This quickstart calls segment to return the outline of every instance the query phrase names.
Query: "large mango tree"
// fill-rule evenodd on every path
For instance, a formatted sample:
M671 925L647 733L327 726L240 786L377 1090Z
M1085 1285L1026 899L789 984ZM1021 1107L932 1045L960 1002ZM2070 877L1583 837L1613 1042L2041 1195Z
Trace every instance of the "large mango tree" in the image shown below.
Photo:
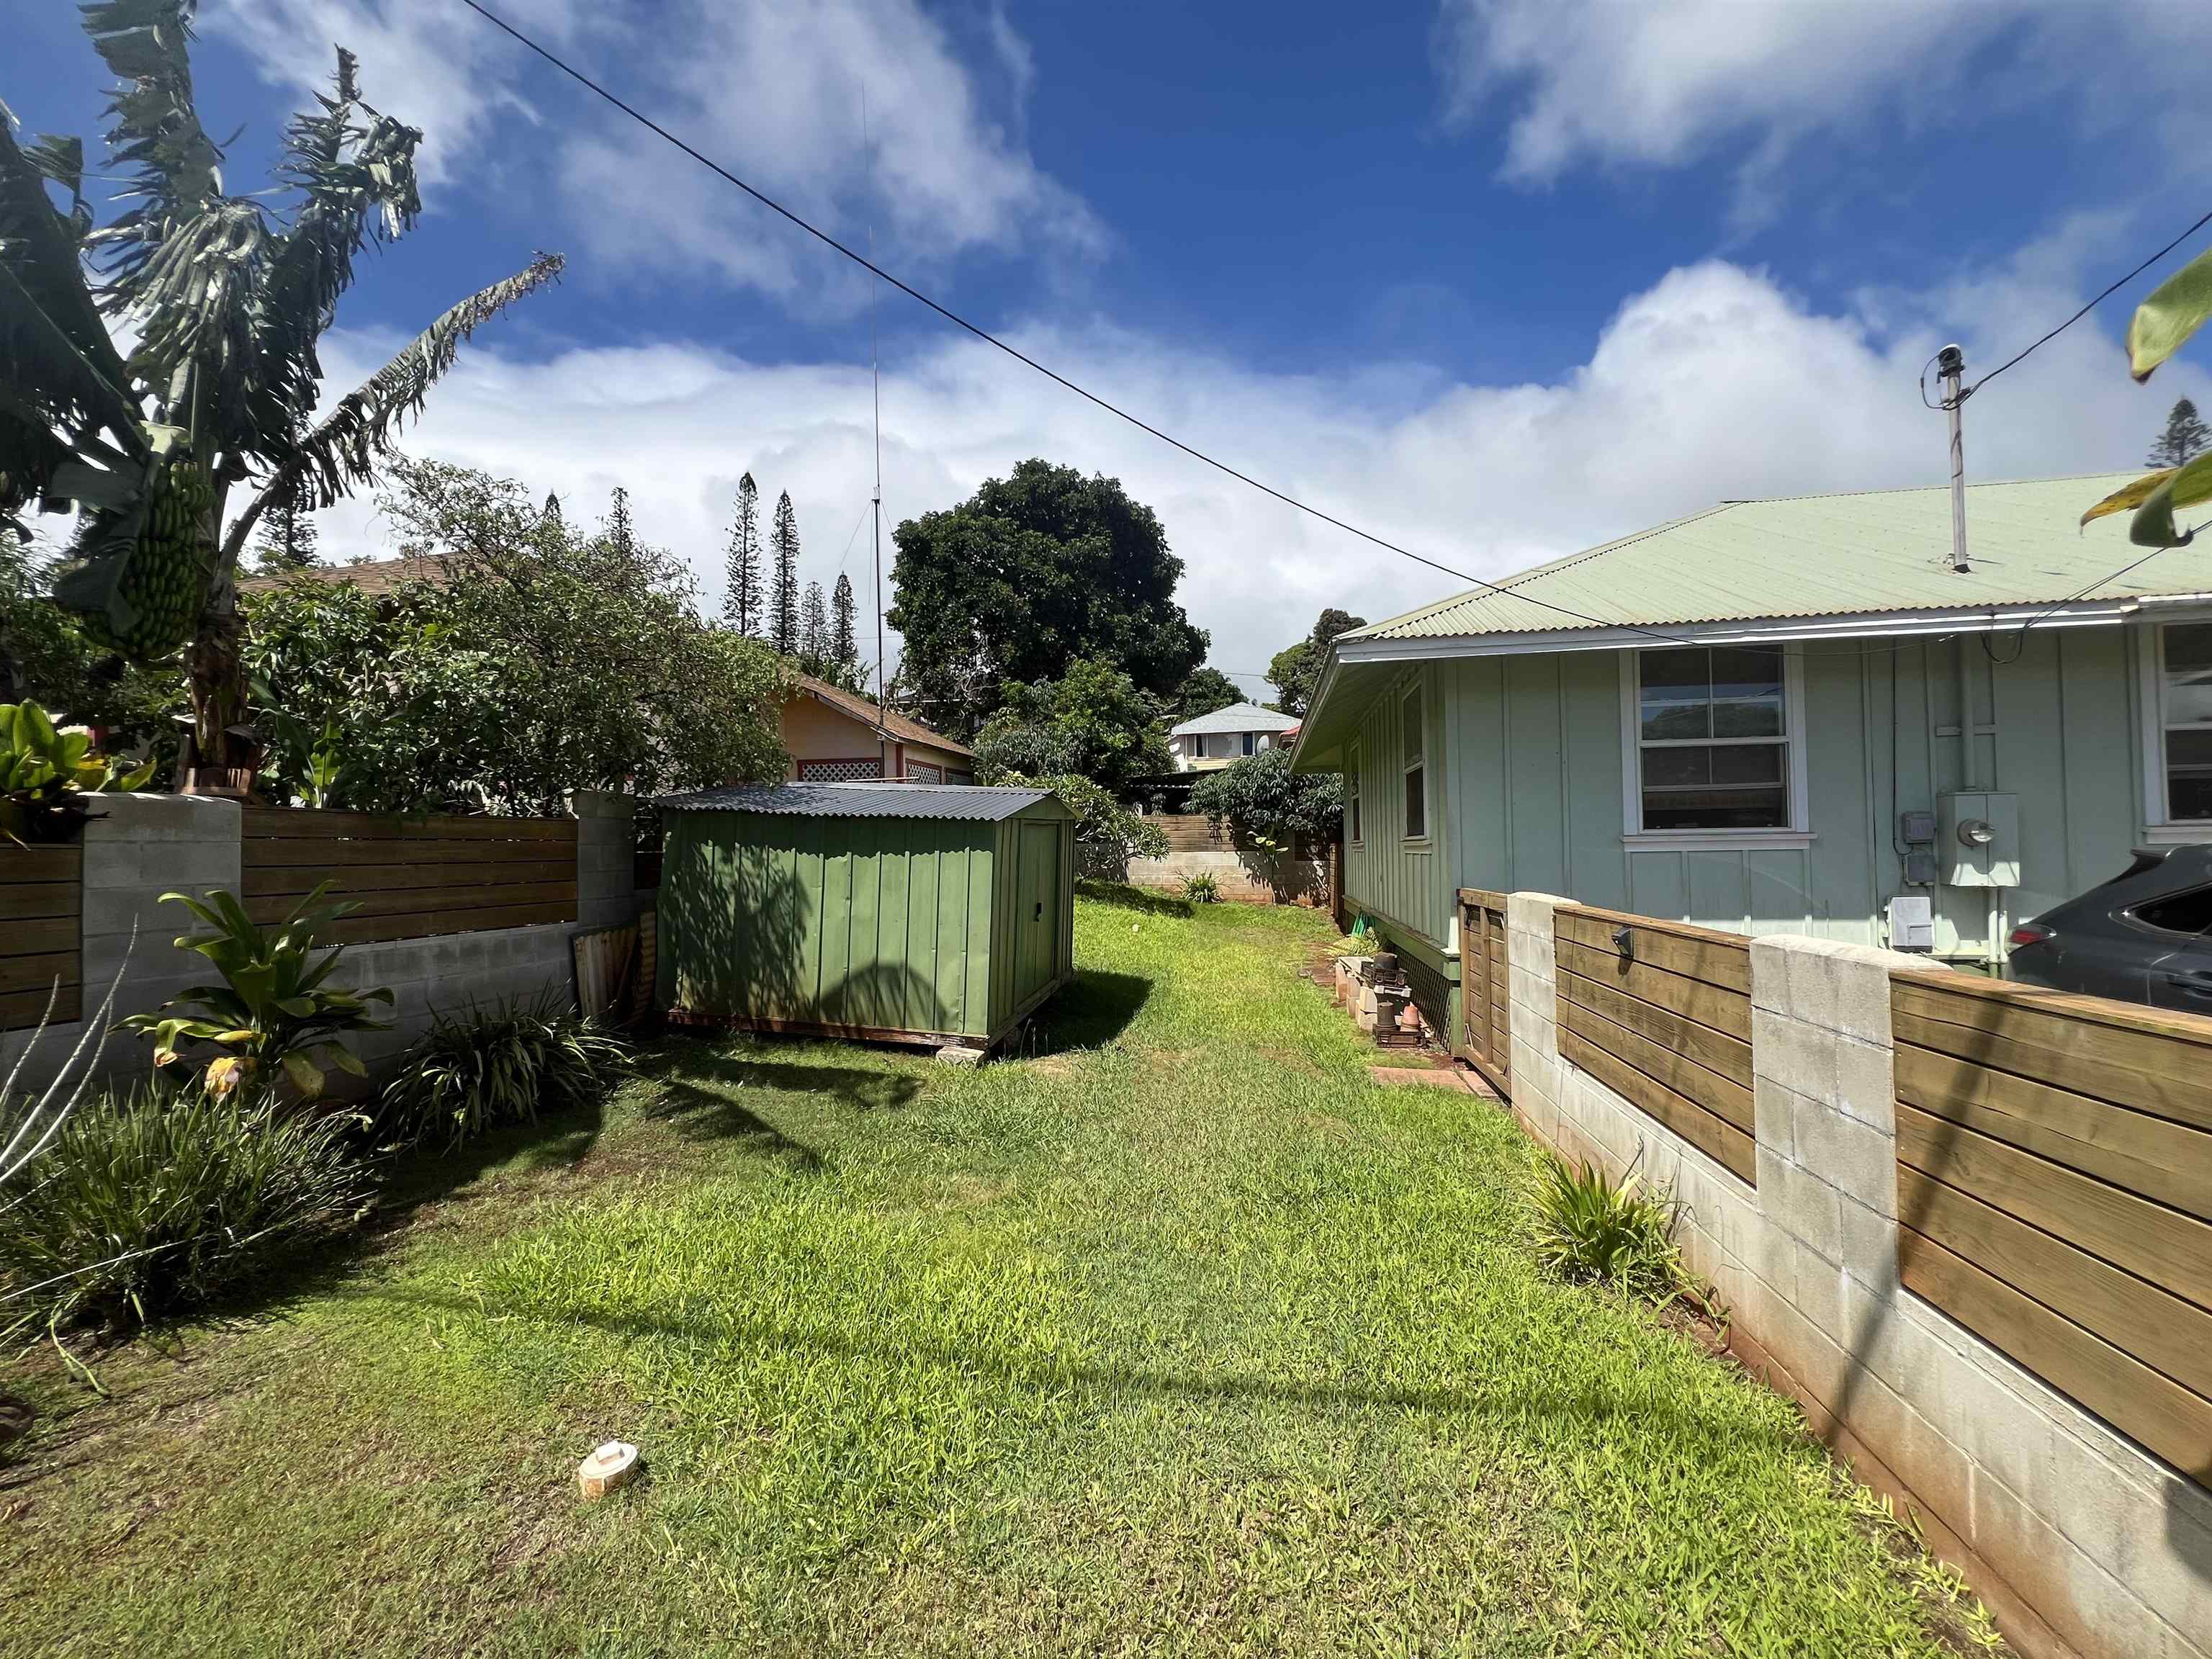
M2142 301L2131 319L2126 341L2131 374L2140 385L2212 319L2212 251L2205 252L2189 263ZM2184 544L2193 538L2177 520L2177 511L2212 500L2212 450L2181 465L2149 472L2094 504L2082 515L2081 524L2124 510L2133 510L2129 538L2135 544L2157 550Z
M228 193L221 147L201 127L189 64L193 0L101 0L81 8L90 41L118 81L108 103L102 178L119 182L118 211L104 224L86 195L85 145L77 138L21 139L0 107L0 529L18 529L29 506L77 513L75 535L54 594L125 657L151 663L183 657L194 710L188 783L239 787L254 763L234 573L254 522L272 502L323 507L362 484L473 330L560 274L561 257L539 252L522 270L455 304L367 381L321 413L323 372L316 350L366 246L403 235L421 210L413 158L422 135L363 102L353 54L337 48L332 88L289 122L274 190Z

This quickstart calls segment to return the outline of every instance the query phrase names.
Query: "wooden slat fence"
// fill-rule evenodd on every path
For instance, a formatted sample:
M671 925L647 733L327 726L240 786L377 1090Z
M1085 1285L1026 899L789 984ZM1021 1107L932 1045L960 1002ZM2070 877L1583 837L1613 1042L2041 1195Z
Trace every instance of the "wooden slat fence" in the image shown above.
M1954 975L1911 971L1891 978L1896 1070L1899 1267L1903 1283L2063 1393L2200 1481L2212 1485L2212 1020Z
M19 846L0 841L0 1030L36 1027L59 981L52 1017L57 1024L82 1018L82 846Z
M1458 1051L1502 1096L1510 1097L1510 981L1506 933L1506 900L1504 893L1462 888L1459 890L1462 1016Z
M331 883L328 900L349 900L361 908L327 932L332 942L386 941L576 919L576 824L570 819L440 817L417 820L363 813L252 808L243 814L243 899L249 914L260 921L279 921L307 893L326 879Z
M1741 935L1586 907L1560 907L1555 913L1559 1053L1747 1182L1756 1183L1755 1129L1752 1087L1749 941Z

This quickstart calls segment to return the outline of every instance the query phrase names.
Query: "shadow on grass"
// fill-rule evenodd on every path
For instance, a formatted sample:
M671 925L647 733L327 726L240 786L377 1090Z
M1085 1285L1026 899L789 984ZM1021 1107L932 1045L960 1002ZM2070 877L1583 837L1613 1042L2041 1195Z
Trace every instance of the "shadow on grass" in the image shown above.
M1323 1409L1377 1408L1448 1417L1557 1419L1600 1428L1616 1422L1663 1428L1702 1456L1720 1456L1755 1443L1794 1444L1800 1437L1779 1429L1748 1429L1738 1420L1720 1422L1620 1396L1600 1388L1516 1386L1512 1393L1468 1386L1374 1386L1305 1381L1281 1373L1189 1372L1011 1354L902 1334L894 1342L792 1328L755 1319L733 1318L701 1326L678 1321L577 1312L562 1317L493 1306L472 1298L416 1287L387 1286L344 1292L368 1299L495 1318L520 1319L548 1329L583 1327L629 1338L657 1337L702 1345L738 1344L884 1367L925 1362L1022 1389L1083 1391L1204 1401L1253 1402Z
M1153 981L1142 976L1079 969L1074 980L1029 1018L1025 1030L1007 1046L1010 1058L1032 1058L1103 1046L1117 1039L1141 1010L1151 995Z
M1194 905L1186 899L1121 884L1083 879L1075 885L1079 896L1091 901L1146 914L1187 919L1194 915Z

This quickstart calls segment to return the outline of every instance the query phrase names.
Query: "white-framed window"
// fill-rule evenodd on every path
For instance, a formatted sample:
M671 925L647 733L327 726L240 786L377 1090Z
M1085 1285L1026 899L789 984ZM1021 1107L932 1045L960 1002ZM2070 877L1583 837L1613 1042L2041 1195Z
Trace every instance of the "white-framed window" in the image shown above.
M2143 647L2147 827L2174 826L2197 839L2212 822L2212 620L2158 623L2149 627Z
M1417 682L1404 693L1401 707L1401 758L1404 780L1404 808L1403 838L1408 841L1425 840L1428 834L1428 793L1426 780L1425 707L1421 685Z
M1349 845L1356 847L1364 845L1363 800L1364 795L1364 777L1361 747L1356 743L1349 747L1347 753L1347 785L1345 807L1346 839Z
M1626 652L1622 668L1625 830L1630 836L1661 838L1801 836L1808 831L1801 671L1795 649L1780 645L1669 647Z

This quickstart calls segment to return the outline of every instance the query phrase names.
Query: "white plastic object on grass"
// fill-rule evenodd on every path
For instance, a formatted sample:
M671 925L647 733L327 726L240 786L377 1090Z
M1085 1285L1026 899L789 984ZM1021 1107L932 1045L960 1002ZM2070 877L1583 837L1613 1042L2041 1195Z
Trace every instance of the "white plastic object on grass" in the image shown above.
M580 1466L578 1475L581 1494L587 1500L595 1500L629 1483L641 1467L638 1448L633 1443L612 1440L598 1447Z

